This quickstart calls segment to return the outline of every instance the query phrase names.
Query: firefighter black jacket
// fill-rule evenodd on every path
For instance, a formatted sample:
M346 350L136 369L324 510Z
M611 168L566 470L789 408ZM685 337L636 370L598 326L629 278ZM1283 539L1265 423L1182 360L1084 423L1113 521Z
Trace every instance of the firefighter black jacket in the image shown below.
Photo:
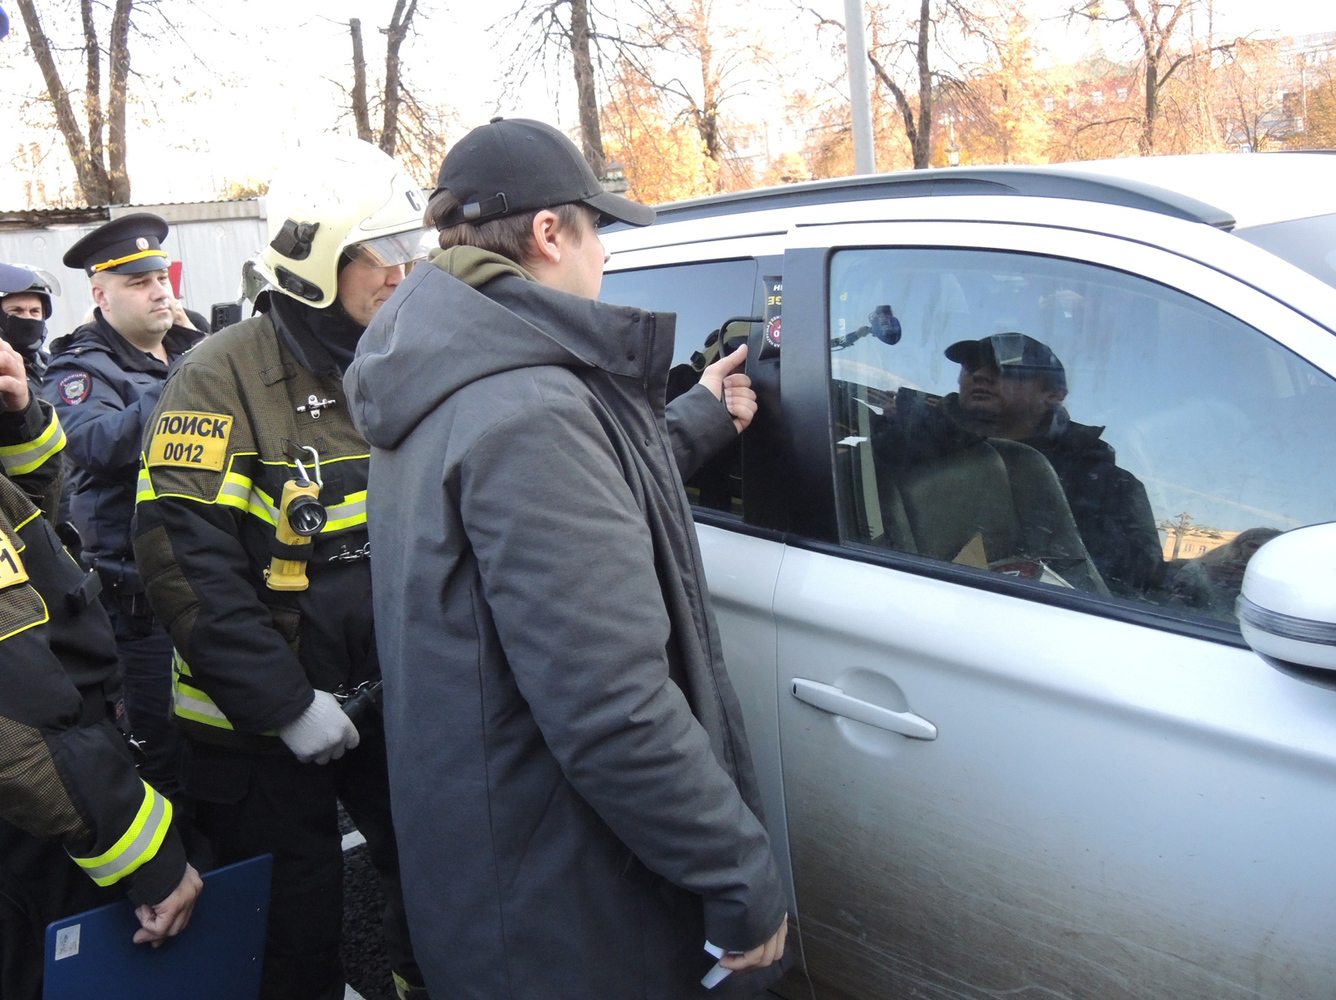
M146 430L136 510L135 554L155 611L172 635L178 655L174 713L189 738L245 751L286 752L275 730L298 717L311 703L315 689L333 692L378 677L372 614L365 503L368 447L349 419L338 368L318 343L275 322L273 310L212 335L183 357L170 375ZM309 544L294 552L279 544L276 529L284 484L297 476L297 462L315 479L317 459L327 523ZM283 592L268 588L265 575L274 557L305 557L309 589Z
M6 876L23 880L28 873L12 869L35 854L24 845L29 837L61 842L80 869L98 885L124 887L136 903L159 903L178 885L185 871L185 854L172 826L172 804L139 778L123 739L106 715L106 700L120 685L112 627L98 599L96 578L78 566L21 488L39 491L48 474L41 468L58 457L58 449L33 466L46 445L37 445L26 463L6 464L11 471L29 466L28 471L0 478L0 816L0 855ZM19 455L50 432L51 407L33 402L32 413L0 415L0 454Z

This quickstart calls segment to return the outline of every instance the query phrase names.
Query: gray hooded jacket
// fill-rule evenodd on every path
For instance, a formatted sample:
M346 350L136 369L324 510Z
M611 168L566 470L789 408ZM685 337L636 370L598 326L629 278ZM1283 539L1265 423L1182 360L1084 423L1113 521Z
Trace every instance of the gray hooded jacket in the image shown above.
M707 995L698 982L714 961L701 949L706 939L730 951L755 948L777 930L787 908L766 834L738 702L725 671L681 474L733 437L727 410L702 387L687 393L666 422L663 394L673 347L674 317L600 303L544 287L503 257L458 247L415 269L370 325L344 380L354 421L372 446L368 517L394 813L414 947L433 995L467 998L672 998L750 993L774 972L735 976Z

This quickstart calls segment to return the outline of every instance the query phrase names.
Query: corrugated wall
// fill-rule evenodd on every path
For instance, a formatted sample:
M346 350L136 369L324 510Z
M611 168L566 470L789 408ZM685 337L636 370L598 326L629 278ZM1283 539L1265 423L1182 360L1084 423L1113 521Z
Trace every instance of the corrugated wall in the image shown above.
M112 210L113 218L135 211L153 211L167 219L172 229L163 246L174 260L182 261L182 300L190 308L208 317L211 304L238 299L242 264L261 249L268 237L261 201L194 205L139 207ZM66 334L80 324L93 303L86 274L64 267L60 259L73 244L97 227L88 225L0 233L0 261L41 267L51 272L61 284L62 295L53 300L53 315L47 326L50 338Z

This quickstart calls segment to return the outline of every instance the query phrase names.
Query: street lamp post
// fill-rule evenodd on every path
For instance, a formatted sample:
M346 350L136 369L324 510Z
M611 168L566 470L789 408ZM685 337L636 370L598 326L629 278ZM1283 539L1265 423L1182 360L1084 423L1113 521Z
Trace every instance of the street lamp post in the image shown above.
M876 172L867 57L864 27L865 21L863 0L844 0L852 118L855 170L856 174L870 174Z

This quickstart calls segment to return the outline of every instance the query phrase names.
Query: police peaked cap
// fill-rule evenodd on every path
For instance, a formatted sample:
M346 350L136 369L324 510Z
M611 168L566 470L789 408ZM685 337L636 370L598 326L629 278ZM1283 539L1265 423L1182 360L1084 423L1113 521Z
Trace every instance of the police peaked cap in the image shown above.
M164 269L169 265L168 253L161 249L161 242L168 235L169 225L160 217L150 213L134 213L108 222L81 239L65 253L62 260L66 267L85 270L89 276L101 273L131 274Z
M536 120L494 118L489 124L475 128L449 150L439 171L436 194L448 189L460 203L458 209L437 224L443 227L472 223L574 203L583 203L599 213L600 224L615 220L638 226L650 225L655 219L655 210L605 190L586 160L570 139L556 128Z

